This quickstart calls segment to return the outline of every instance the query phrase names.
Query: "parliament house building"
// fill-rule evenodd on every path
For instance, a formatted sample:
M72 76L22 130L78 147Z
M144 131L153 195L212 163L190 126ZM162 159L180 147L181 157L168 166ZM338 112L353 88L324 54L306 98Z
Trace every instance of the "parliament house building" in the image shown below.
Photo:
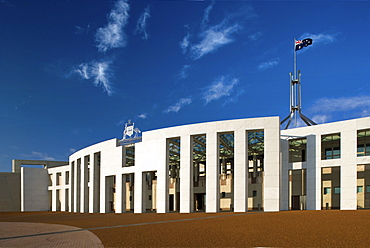
M141 132L130 122L126 125L123 139L111 139L91 145L75 152L64 162L38 161L44 168L32 168L21 165L31 161L13 160L13 176L19 176L19 211L65 211L83 213L122 213L126 212L143 213L148 212L165 213L174 212L187 213L201 211L212 213L223 211L244 212L248 211L323 210L335 209L352 210L370 208L370 117L281 130L279 116L218 121L186 125Z

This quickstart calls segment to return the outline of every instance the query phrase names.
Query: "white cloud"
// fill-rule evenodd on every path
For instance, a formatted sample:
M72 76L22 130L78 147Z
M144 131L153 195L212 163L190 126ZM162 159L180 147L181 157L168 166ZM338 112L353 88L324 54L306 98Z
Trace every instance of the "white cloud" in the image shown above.
M192 103L192 99L190 98L181 98L176 104L169 107L165 110L163 111L166 113L173 112L177 112L183 107Z
M213 7L214 3L214 1L204 10L204 14L201 25L202 27L206 27L204 26L208 23L209 19L209 14Z
M323 115L317 114L319 115L314 115L312 119L314 122L319 124L328 122L328 120L332 117L329 115L321 114Z
M370 112L369 109L364 109L363 111L362 109L361 117L366 117L370 116Z
M136 28L134 34L143 33L143 37L142 38L146 40L148 39L148 35L146 31L147 21L148 18L150 18L150 7L148 6L144 11L139 18L137 22Z
M216 80L209 86L208 86L206 90L203 94L203 98L205 101L205 105L214 100L217 100L224 96L230 96L231 93L236 85L238 84L239 80L235 78L231 79L223 76Z
M314 107L311 107L310 111L317 113L329 113L333 112L346 111L358 109L362 109L369 108L370 106L370 96L358 96L354 97L350 97L332 98L323 98L318 100L314 103Z
M316 45L321 44L326 44L331 43L336 41L337 34L325 34L323 33L319 34L307 33L303 33L298 40L301 40L306 38L310 38L313 40L312 45L307 47L307 48L300 50L300 52L303 52L307 50Z
M187 34L179 44L180 48L182 49L182 53L185 54L186 54L188 48L190 44L189 40L190 36L190 35L188 32Z
M36 159L45 160L55 160L55 158L49 156L45 153L38 152L32 151L32 153L30 154L22 154L23 157L27 157Z
M72 72L76 73L82 77L84 79L90 79L90 78L94 79L94 85L97 86L102 86L103 90L107 92L108 95L112 95L114 91L113 91L110 80L109 80L111 76L110 68L109 67L111 63L111 61L104 61L96 62L98 61L94 61L87 64L88 63L83 63L78 66L78 68L74 69Z
M184 79L188 77L188 70L190 69L190 65L184 65L180 71L178 75L179 80L180 79Z
M262 35L263 34L259 31L255 33L249 35L248 38L253 41L255 41L259 39Z
M144 113L137 116L142 119L146 119L148 116L148 114L146 113Z
M271 68L279 64L280 60L279 58L275 58L271 60L260 64L258 67L258 69L263 70Z
M213 26L201 33L202 39L199 44L193 45L191 47L191 55L194 60L196 60L207 54L212 52L216 50L220 47L230 43L235 40L230 36L237 32L241 29L241 25L235 24L227 27L224 20L220 25Z
M110 49L114 48L123 47L127 44L126 39L123 29L128 22L129 15L128 12L130 7L126 0L118 0L115 4L108 17L108 23L106 27L98 29L95 36L97 44L98 50L101 52L105 52Z
M72 154L73 153L77 150L74 148L69 148L69 150Z

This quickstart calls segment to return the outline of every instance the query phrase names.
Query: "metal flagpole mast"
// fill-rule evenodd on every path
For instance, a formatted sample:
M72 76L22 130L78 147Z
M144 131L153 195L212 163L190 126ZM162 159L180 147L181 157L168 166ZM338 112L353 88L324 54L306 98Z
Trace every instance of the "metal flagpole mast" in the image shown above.
M297 79L297 63L296 48L296 41L297 41L294 37L294 47L293 45L294 51L294 75L293 73L294 77L293 79L295 79L293 80Z
M296 46L296 41L297 41L294 37L294 43L293 47L294 53L294 66L293 71L294 69L293 76L294 74L292 84L293 89L294 107L293 109L294 113L293 112L294 116L295 127L297 127L297 115L296 111L297 103L297 82L298 84L297 77L297 63Z
M312 39L308 38L307 39L299 40L294 39L294 51L293 55L294 59L294 72L290 74L290 112L288 116L282 121L281 120L281 125L288 120L287 125L286 123L285 129L287 129L291 123L294 118L295 126L297 128L297 123L298 115L303 120L305 124L309 126L317 124L311 120L302 113L301 108L301 84L300 86L301 75L300 71L297 71L297 51L307 46L312 44Z

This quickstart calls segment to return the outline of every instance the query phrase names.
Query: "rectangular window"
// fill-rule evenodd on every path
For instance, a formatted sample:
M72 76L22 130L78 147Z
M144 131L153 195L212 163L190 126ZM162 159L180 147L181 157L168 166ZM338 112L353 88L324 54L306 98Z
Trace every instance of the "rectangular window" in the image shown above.
M334 193L336 194L340 194L340 187L334 187Z
M61 184L61 178L62 180L61 173L62 172L58 172L57 174L56 172L56 184L57 186Z
M260 172L264 171L263 165L264 161L264 131L248 131L248 144L247 142L248 150L248 172L252 173L252 177L257 177L258 172Z
M253 190L252 192L252 196L255 197L257 197L257 190Z
M300 162L305 162L306 160L306 149L307 139L305 138L301 139L293 139L289 141L289 163Z
M125 158L124 167L133 166L135 165L135 144L125 145L124 150Z
M357 186L357 193L362 193L363 191L363 186Z
M331 192L331 188L329 187L325 187L324 190L324 194L330 194Z
M323 135L321 137L322 154L321 159L324 160L332 159L336 159L340 158L341 154L340 153L340 133L337 134Z
M366 193L370 193L370 186L366 186Z
M65 174L65 185L68 185L69 183L69 171L66 171Z
M368 130L359 130L357 133L357 155L358 157L363 156L370 156L370 129L366 129Z
M170 179L174 179L179 178L180 168L180 142L180 137L176 137L176 138L167 139L167 148L168 162L169 170L168 174ZM170 180L172 183L177 180Z

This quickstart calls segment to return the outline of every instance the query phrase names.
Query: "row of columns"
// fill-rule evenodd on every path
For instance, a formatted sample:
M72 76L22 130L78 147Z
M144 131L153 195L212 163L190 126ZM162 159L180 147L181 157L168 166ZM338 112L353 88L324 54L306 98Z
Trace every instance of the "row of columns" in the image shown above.
M312 134L307 136L307 157L306 162L302 163L289 164L289 154L288 141L282 141L284 152L283 162L284 166L282 173L282 192L281 196L282 210L288 210L288 205L289 201L288 196L288 171L292 169L306 169L307 194L306 201L307 210L321 210L322 203L321 169L327 167L340 166L340 180L341 184L340 207L341 210L357 210L357 136L357 132L350 123L341 126L341 130L332 133L340 133L340 145L341 159L322 160L321 155L321 133Z

